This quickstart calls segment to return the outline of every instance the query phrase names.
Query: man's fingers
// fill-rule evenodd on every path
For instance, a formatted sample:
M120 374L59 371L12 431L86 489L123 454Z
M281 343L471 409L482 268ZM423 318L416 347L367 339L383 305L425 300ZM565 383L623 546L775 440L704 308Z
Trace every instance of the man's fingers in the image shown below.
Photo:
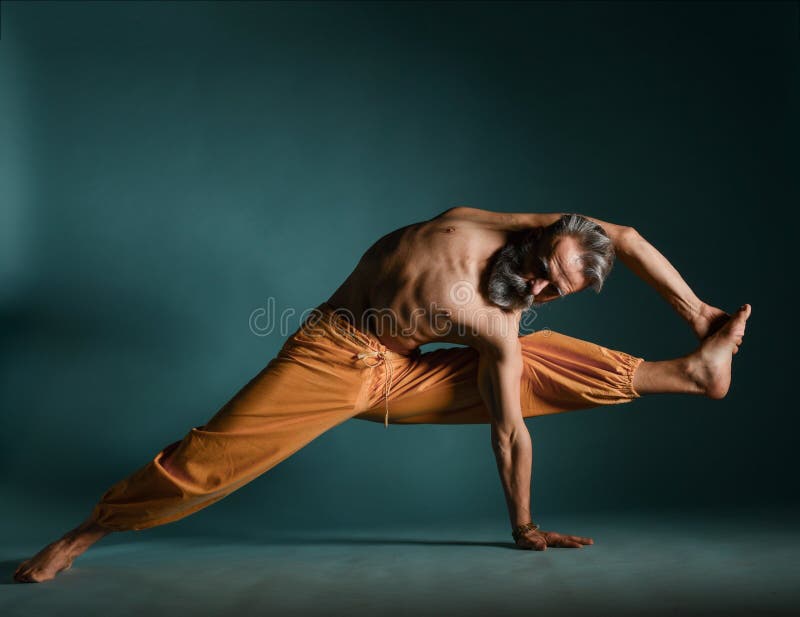
M559 535L548 539L548 544L551 546L563 548L582 548L582 544L578 542L571 539L567 536Z
M578 536L560 534L556 532L532 532L524 537L524 547L539 551L546 550L548 546L562 548L581 548L585 545L589 545L593 544L593 538Z
M584 545L594 544L592 538L570 535L565 535L554 532L546 532L544 535L549 546L571 548L580 548Z

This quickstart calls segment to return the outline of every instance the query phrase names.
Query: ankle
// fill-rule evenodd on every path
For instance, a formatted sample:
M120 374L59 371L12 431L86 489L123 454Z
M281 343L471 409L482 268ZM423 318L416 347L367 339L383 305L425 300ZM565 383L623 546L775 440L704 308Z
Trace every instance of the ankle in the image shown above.
M69 546L73 548L84 548L93 544L112 531L105 528L93 521L87 520L76 528L66 534L64 539Z
M679 364L682 375L684 375L686 384L688 389L688 393L705 395L707 392L708 378L703 361L696 352L679 359Z

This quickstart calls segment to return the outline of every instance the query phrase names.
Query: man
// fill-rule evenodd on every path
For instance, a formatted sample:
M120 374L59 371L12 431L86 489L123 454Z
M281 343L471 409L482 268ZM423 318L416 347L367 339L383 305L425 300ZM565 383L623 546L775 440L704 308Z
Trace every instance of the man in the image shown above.
M217 501L273 467L319 435L350 418L397 423L487 423L508 508L514 541L519 548L545 550L547 546L581 548L593 539L540 530L530 512L532 446L523 418L633 400L652 393L688 393L724 398L730 385L732 357L739 349L751 309L746 304L731 316L699 299L668 261L633 229L574 214L507 214L457 206L430 220L398 229L375 242L339 289L311 315L271 362L204 425L192 428L182 440L166 446L148 464L107 490L84 522L19 566L14 576L18 582L41 582L52 578L101 537L115 531L143 529L175 521ZM519 337L519 323L527 308L592 287L599 292L616 256L661 294L693 330L702 343L691 355L657 363L546 330ZM418 347L429 342L453 342L464 346L421 353Z

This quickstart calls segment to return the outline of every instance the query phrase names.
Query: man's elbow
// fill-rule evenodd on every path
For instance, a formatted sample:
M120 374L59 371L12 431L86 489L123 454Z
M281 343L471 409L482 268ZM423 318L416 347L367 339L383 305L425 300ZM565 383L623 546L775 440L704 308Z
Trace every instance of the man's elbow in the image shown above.
M492 449L498 454L507 454L513 449L514 445L522 439L529 439L530 435L522 417L518 421L508 422L503 422L495 421L492 423L491 442Z
M622 238L626 240L634 240L641 236L640 235L636 228L632 226L622 226L619 233Z
M614 231L612 238L614 245L617 250L625 251L631 247L636 245L642 238L638 231L633 226L618 226Z

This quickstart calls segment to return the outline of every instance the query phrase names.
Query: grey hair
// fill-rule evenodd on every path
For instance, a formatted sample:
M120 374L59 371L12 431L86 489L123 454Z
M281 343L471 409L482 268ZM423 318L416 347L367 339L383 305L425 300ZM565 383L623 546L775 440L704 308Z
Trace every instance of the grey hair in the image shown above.
M613 243L601 226L581 215L572 213L564 215L554 223L545 228L544 232L553 239L565 236L573 237L578 241L583 251L580 258L583 266L583 273L595 291L600 292L604 282L612 268L615 256Z

